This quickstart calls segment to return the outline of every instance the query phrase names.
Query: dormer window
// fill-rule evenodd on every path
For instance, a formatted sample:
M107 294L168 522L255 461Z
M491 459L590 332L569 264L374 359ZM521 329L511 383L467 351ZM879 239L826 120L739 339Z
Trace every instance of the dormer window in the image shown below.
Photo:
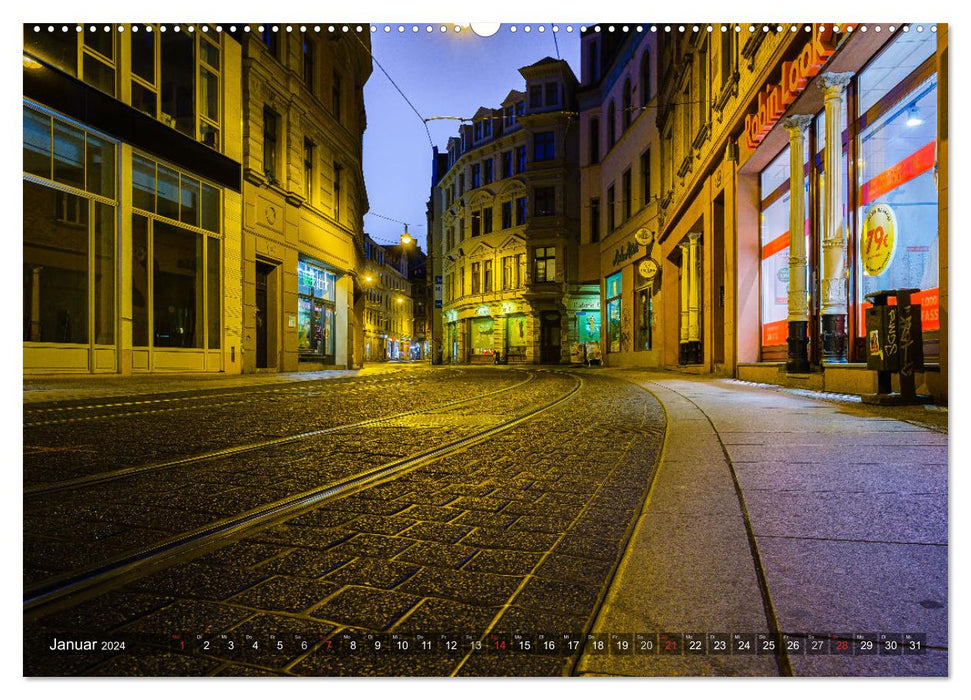
M545 103L547 107L559 104L559 84L554 82L545 84Z
M483 127L482 122L477 122L474 126L474 140L477 141L482 139L483 131Z
M483 124L483 136L486 138L490 138L492 134L492 122L491 118L487 118Z
M534 85L529 87L529 103L530 109L537 109L543 106L543 85Z
M504 109L504 125L508 127L513 125L516 121L514 111L514 107L510 105Z
M515 108L515 114L517 117L525 115L525 101L521 101L516 103Z

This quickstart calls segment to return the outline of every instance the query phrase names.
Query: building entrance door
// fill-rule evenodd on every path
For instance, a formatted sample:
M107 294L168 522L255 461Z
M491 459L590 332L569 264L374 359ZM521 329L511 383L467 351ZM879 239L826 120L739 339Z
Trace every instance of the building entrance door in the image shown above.
M540 322L540 362L544 364L554 364L560 362L561 354L560 338L561 326L561 316L559 312L542 312Z
M274 267L258 262L256 266L256 310L255 314L256 334L256 368L268 368L268 322L269 318L268 295L268 278Z

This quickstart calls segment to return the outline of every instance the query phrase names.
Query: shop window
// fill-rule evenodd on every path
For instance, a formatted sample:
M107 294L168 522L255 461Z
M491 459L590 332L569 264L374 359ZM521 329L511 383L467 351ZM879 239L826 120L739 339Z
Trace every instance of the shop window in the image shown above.
M522 314L509 315L506 319L506 353L507 357L514 356L520 357L525 355L527 344L527 329L526 331L527 320L526 316Z
M149 221L147 217L137 214L132 217L132 343L133 347L147 347L149 343L149 268L151 261L149 254Z
M859 136L861 166L858 170L858 247L856 251L859 302L857 327L860 334L864 332L865 293L886 289L916 288L922 291L912 300L921 305L923 331L939 330L939 270L938 199L936 175L937 93L937 76L933 73L889 105L879 99L874 100L877 107L868 114ZM860 74L860 83L864 83L868 70Z
M493 351L494 320L491 318L474 318L469 320L469 340L470 354L475 355L491 355Z
M652 346L652 331L653 317L652 298L651 287L639 289L635 297L636 307L637 339L636 350L650 350Z
M158 347L179 348L202 348L204 337L204 294L203 237L196 233L170 224L157 221L153 225L153 291L154 345Z
M336 276L322 267L300 259L297 264L298 292L298 317L297 321L298 341L298 354L302 358L332 361L335 356L335 328Z
M621 322L622 315L621 310L622 300L621 296L622 284L622 272L619 272L605 279L606 318L607 324L607 352L620 352L622 331Z

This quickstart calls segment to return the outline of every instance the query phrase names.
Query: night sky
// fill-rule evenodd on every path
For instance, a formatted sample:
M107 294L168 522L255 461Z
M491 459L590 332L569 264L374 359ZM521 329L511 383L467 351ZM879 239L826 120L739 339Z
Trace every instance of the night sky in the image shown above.
M409 24L400 35L396 24L388 34L383 31L385 24L377 24L379 30L371 34L373 55L423 117L471 117L480 106L497 107L511 89L524 90L524 80L517 70L548 56L558 56L550 24L541 34L534 23L527 34L519 24L514 34L506 24L495 35L484 39L469 31L440 33L438 23L429 34L421 24L419 33L413 33ZM409 232L417 237L422 249L426 250L426 204L429 194L431 171L431 146L422 122L377 65L365 86L367 129L364 136L364 172L371 213L365 216L365 230L380 242L397 242L403 225L380 218L376 214L409 223ZM569 34L564 24L556 34L560 57L568 61L579 81L580 73L580 24ZM450 136L456 136L461 122L449 119L428 122L432 141L443 153Z

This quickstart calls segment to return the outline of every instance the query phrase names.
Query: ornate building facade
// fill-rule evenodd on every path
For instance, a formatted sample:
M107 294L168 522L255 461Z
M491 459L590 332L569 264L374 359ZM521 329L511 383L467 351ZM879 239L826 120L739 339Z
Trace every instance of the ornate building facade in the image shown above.
M363 216L368 207L362 168L362 139L366 124L362 89L371 72L368 34L323 35L310 32L285 32L282 27L265 25L242 35L244 124L243 175L243 371L289 371L330 367L360 367L364 359L364 295L357 273L363 262Z
M549 363L568 362L575 353L579 313L598 309L597 287L580 281L578 137L576 118L576 78L565 61L546 58L519 71L525 80L525 91L512 90L498 108L480 108L470 123L448 142L448 168L437 187L441 198L444 359L451 362L496 362Z

